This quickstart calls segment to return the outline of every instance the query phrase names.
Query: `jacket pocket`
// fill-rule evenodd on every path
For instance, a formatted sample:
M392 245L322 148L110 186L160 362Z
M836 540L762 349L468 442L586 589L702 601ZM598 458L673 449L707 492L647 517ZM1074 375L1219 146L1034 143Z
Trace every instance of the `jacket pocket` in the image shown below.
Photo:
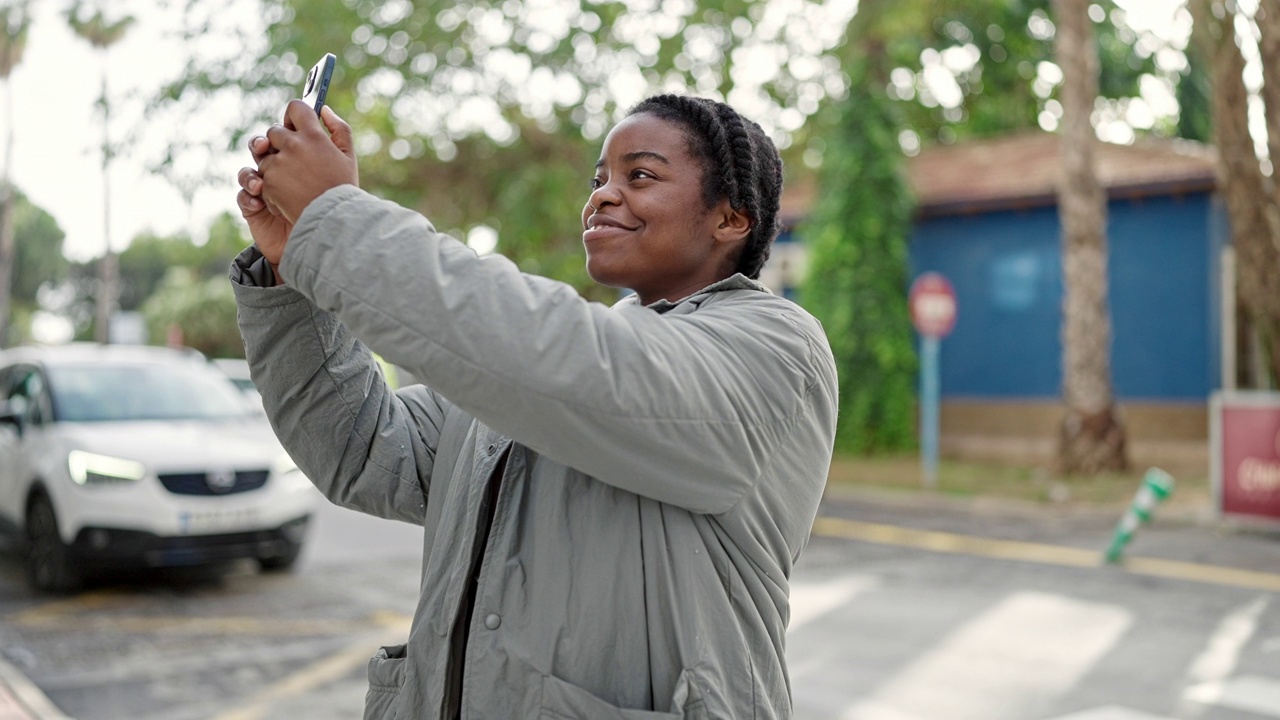
M675 704L683 710L676 712L650 711L618 708L583 689L550 675L543 675L539 720L691 720L705 717L701 699L689 701L689 671L681 676L675 695Z
M368 666L368 675L369 687L367 692L363 720L389 720L394 717L394 705L405 679L406 645L381 647L371 659Z

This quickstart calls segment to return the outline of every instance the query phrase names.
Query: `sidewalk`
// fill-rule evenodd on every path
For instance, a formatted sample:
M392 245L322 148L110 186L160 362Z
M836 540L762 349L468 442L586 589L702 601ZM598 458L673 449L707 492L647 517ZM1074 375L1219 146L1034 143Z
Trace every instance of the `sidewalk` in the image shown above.
M39 688L32 683L22 672L0 656L0 720L71 720L68 716L57 709Z

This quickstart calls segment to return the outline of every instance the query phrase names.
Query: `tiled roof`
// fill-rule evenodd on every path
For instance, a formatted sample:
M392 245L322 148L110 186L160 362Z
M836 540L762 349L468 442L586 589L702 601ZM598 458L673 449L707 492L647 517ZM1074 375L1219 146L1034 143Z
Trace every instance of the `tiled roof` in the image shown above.
M906 171L921 213L930 214L979 211L988 209L1055 204L1057 185L1061 172L1059 135L1044 133L1027 133L954 145L929 147L906 163ZM1094 158L1099 179L1111 197L1128 197L1210 190L1215 184L1215 160L1211 147L1183 140L1147 138L1129 146L1098 141Z
M1056 204L1056 187L1061 171L1058 134L1034 132L929 147L906 161L905 170L916 199L918 213L925 216L947 215ZM1215 186L1215 156L1212 147L1179 139L1145 138L1131 145L1097 142L1095 160L1099 178L1111 197L1134 197L1208 191ZM792 221L804 215L817 197L817 181L805 178L790 184L782 200L782 215Z

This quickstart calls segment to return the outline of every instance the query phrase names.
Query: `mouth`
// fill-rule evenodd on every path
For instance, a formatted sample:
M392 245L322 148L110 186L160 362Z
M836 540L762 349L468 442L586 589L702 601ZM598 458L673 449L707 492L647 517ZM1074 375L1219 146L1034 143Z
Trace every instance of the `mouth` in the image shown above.
M611 217L597 213L588 217L583 234L584 241L607 236L634 231L635 228L630 227Z

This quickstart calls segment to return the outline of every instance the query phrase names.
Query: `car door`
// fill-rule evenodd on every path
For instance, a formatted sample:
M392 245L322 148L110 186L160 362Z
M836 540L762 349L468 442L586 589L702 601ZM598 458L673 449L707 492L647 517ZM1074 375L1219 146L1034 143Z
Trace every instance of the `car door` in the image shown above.
M34 474L35 457L32 451L50 416L50 403L43 375L37 367L30 365L15 365L6 369L0 377L0 398L6 402L10 410L19 410L21 415L21 429L10 423L0 423L0 510L7 521L20 526L27 492Z
M21 501L16 498L19 457L21 442L17 427L9 422L0 422L0 520L11 528L16 526L21 513L18 509ZM16 384L17 366L0 367L0 403L12 403L11 398L16 395ZM10 404L4 409L20 409Z

